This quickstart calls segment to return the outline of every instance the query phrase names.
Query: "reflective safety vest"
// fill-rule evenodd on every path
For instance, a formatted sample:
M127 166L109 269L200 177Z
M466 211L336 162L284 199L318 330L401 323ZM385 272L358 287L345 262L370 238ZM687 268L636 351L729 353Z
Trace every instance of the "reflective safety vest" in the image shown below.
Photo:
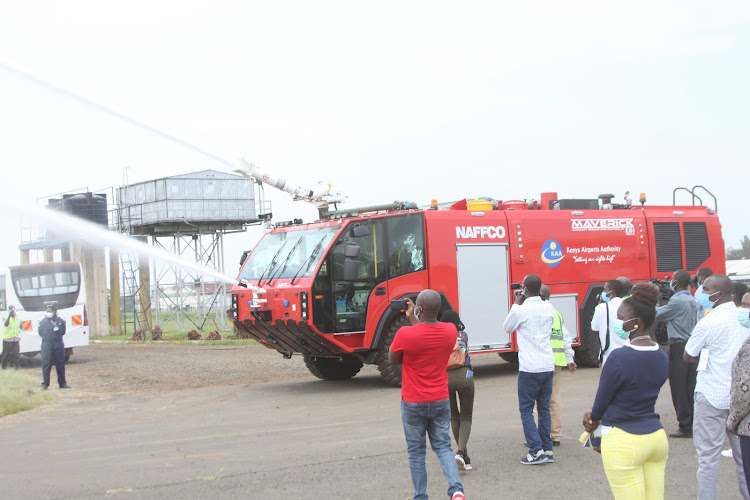
M3 330L3 338L9 339L10 338L15 338L20 336L20 319L16 316L14 317L10 317L8 322L8 326L5 326L5 321L2 322Z
M555 365L560 366L567 366L563 336L563 317L556 309L555 312L551 335L551 344L554 357Z

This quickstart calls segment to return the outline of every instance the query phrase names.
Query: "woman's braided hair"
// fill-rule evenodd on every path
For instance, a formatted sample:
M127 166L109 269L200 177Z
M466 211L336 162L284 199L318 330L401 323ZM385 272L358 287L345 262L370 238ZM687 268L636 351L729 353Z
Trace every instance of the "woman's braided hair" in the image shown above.
M644 324L642 330L646 331L651 327L654 322L656 314L656 309L655 307L659 300L660 296L660 292L658 287L651 283L635 283L631 290L631 296L624 301L631 309L636 318L640 318Z
M458 313L451 309L443 311L440 317L439 322L452 323L456 326L458 332L465 330L465 327L460 318Z

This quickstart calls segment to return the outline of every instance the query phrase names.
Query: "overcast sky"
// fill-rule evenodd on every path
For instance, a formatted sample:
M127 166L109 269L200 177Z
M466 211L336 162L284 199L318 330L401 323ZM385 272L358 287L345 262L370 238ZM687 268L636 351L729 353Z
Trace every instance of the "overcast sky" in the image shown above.
M226 166L20 76L6 67L26 72L141 121L232 162L242 158L305 186L326 180L349 196L349 207L403 200L425 203L484 196L507 200L538 198L541 192L557 191L561 197L593 198L602 193L647 193L650 204L671 204L674 187L704 185L716 195L727 246L738 247L741 236L750 233L747 186L750 151L750 4L746 1L657 1L439 2L387 2L127 1L3 2L0 8L0 152L4 201L20 206L57 193L87 187L94 191L123 184L125 166L130 183L207 169L226 170ZM20 216L6 211L0 222L0 266L19 262ZM277 219L315 217L315 209L266 189ZM240 250L255 245L256 231L227 241L227 272L234 274Z

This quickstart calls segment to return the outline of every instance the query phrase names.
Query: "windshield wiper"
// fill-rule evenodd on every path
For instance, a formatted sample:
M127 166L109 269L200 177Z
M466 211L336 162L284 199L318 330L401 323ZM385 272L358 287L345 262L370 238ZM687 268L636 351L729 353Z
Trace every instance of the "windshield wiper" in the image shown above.
M287 239L282 245L273 257L271 261L266 267L261 274L258 280L258 286L260 287L263 278L267 272L275 267L278 257L281 252L287 243L288 241Z
M307 267L304 268L304 272L307 272L314 261L322 246L323 242L329 234L325 234L321 239L313 250L308 258L302 264L291 280L292 286L305 265L306 263Z
M267 284L270 286L274 278L278 274L283 274L283 273L287 267L289 262L295 254L295 251L303 240L303 237L299 237L297 241L291 249L287 255L282 263L282 267L280 267L278 271L274 270L274 271L268 279Z

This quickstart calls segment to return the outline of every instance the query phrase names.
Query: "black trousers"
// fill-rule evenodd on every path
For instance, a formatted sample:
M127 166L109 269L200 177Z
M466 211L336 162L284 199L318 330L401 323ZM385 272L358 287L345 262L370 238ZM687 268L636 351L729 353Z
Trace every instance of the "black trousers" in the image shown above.
M669 344L669 380L673 404L675 409L680 431L685 432L692 433L693 416L694 408L694 396L697 374L697 363L691 363L685 362L683 358L686 342L684 341L676 341Z
M750 436L739 435L741 453L742 455L743 467L745 474L746 482L750 488Z
M50 385L50 378L51 368L54 364L56 368L58 383L61 387L66 385L65 368L65 349L62 341L52 342L43 341L41 346L42 364L43 380L42 384L47 387Z
M5 369L7 365L15 366L17 370L20 366L20 342L14 342L3 340L2 369Z

